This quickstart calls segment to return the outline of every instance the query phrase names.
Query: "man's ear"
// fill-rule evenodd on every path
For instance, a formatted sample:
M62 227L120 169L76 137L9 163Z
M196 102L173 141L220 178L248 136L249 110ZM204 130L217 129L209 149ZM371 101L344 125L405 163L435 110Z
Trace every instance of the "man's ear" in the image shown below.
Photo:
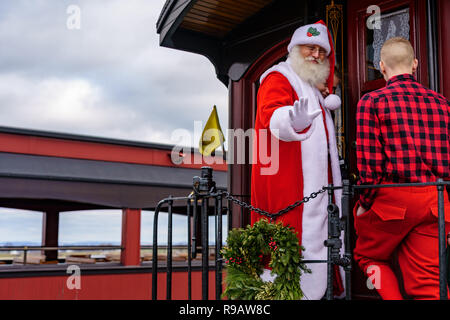
M386 73L384 62L380 60L379 64L381 73L384 74Z
M385 80L388 81L388 77L385 63L381 60L379 64L380 66L380 70Z
M416 59L414 59L412 67L412 71L414 74L417 70L418 66L418 60Z

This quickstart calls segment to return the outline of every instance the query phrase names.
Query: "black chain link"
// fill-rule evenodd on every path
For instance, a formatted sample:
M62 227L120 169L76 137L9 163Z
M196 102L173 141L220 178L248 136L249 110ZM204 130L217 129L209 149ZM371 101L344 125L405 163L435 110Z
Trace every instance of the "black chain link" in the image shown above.
M299 206L304 203L308 202L310 200L316 198L320 194L325 192L327 188L323 187L319 191L313 192L308 196L306 196L302 199L275 213L271 213L255 207L245 202L234 197L228 192L222 192L225 198L226 199L231 201L240 206L250 210L267 217L272 221L283 214L288 212Z

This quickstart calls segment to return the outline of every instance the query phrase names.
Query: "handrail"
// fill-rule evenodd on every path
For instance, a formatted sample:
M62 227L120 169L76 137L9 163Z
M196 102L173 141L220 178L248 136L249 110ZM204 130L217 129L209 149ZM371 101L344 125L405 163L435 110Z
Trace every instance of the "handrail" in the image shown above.
M16 250L21 251L25 250L29 251L44 250L95 250L99 249L108 250L115 250L119 249L123 250L123 246L55 246L51 247L47 246L10 246L8 247L0 247L0 251L11 251Z
M429 186L435 186L450 185L450 181L438 181L434 182L426 182L420 183L422 182L408 183L397 183L387 184L367 185L352 185L351 187L354 189L378 188L399 187L408 187Z
M8 247L0 247L0 251L23 251L24 255L23 260L23 265L27 265L27 251L48 250L100 250L98 249L105 250L118 250L118 249L122 250L125 249L121 246L10 246Z

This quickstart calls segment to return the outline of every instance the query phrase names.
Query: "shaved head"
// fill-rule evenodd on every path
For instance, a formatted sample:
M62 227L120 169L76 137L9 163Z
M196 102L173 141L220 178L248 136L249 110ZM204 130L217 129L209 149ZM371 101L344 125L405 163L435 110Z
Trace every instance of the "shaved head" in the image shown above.
M414 61L414 52L413 48L408 40L399 37L395 37L388 40L383 44L381 51L381 59L387 67L391 69L406 68L411 67Z

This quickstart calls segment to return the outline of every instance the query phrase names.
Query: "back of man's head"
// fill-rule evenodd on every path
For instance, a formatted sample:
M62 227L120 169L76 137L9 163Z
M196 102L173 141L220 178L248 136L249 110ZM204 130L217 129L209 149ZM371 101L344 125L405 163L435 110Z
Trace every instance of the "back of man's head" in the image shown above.
M386 41L383 45L381 51L381 59L387 67L394 70L396 69L409 68L413 65L414 59L414 50L410 42L403 38L399 37L395 37Z

